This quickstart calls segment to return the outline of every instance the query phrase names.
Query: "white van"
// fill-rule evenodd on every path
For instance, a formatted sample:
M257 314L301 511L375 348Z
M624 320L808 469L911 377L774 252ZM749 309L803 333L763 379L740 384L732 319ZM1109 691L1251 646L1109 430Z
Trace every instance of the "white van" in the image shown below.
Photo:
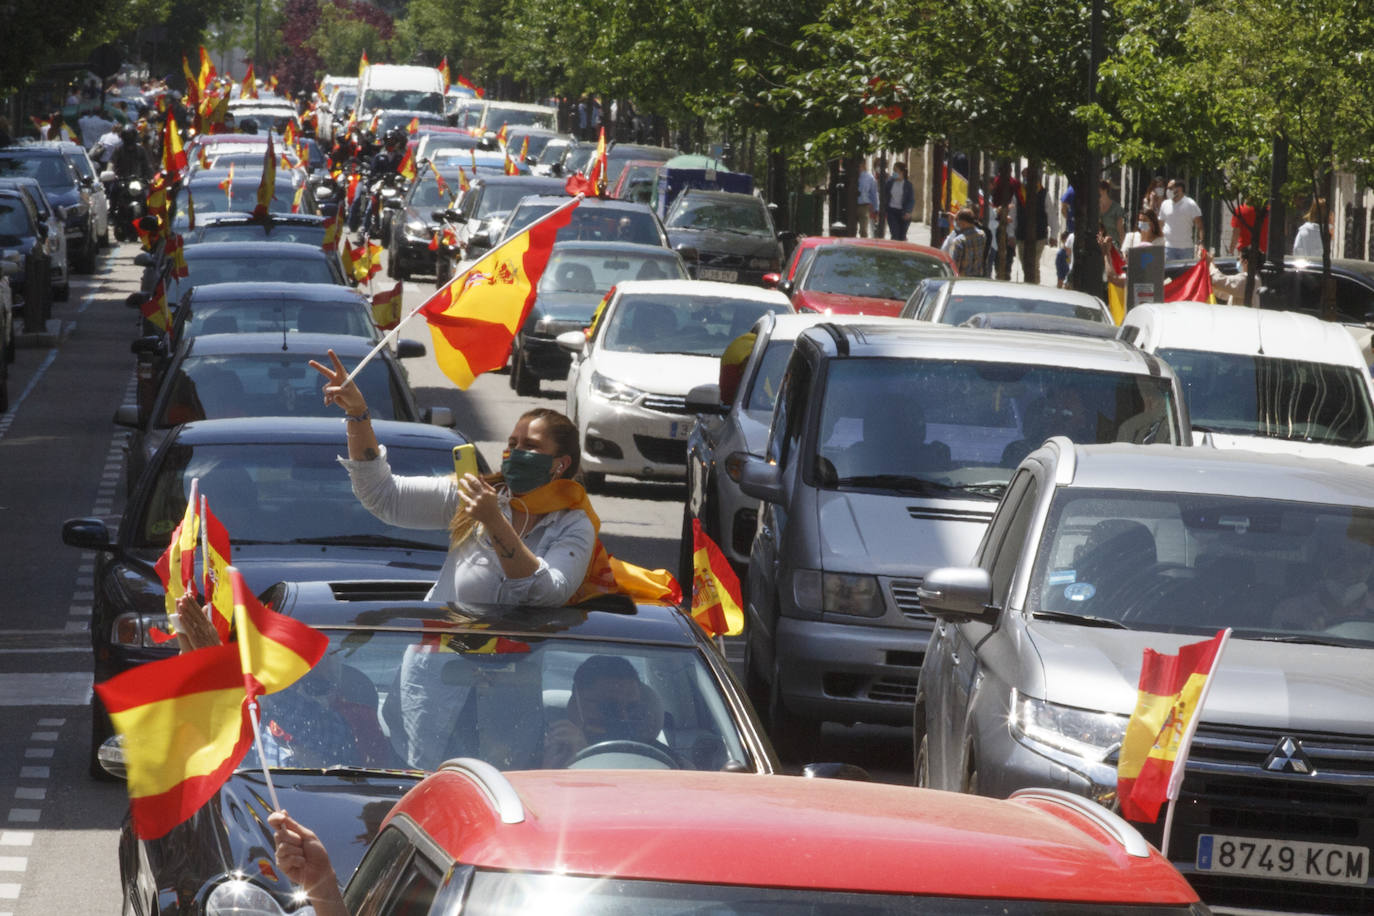
M1145 304L1126 313L1119 337L1167 361L1182 382L1189 409L1195 443L1209 442L1216 447L1332 458L1362 465L1374 464L1374 385L1359 345L1342 325L1299 313L1188 302Z
M418 66L375 64L367 67L360 76L356 109L360 116L379 110L402 110L427 112L442 116L444 112L444 81L438 68Z

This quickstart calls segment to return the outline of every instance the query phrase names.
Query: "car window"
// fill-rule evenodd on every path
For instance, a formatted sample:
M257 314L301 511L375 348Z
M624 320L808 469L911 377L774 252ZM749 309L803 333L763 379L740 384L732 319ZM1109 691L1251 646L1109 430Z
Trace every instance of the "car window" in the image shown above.
M785 303L774 304L726 297L645 293L627 293L622 296L605 329L603 345L607 350L646 353L677 354L720 357L733 340L747 332L764 313L790 311Z
M382 911L382 905L401 872L405 868L414 849L403 832L393 825L383 830L372 843L348 884L347 891L348 911L356 916L371 916Z
M255 223L211 225L197 231L195 243L220 242L254 242L269 241L301 243L321 247L325 234L323 226L276 223L272 225L269 232L263 224Z
M723 201L718 198L703 198L688 194L676 204L665 222L665 227L686 229L731 231L756 235L773 235L761 200L746 195L742 201Z
M1353 367L1310 361L1204 351L1164 348L1158 354L1174 369L1183 386L1194 428L1302 442L1308 441L1355 446L1374 444L1374 406L1371 402L1367 374Z
M70 166L61 155L0 155L0 177L29 177L37 179L42 187L60 190L68 190L75 182L75 175Z
M410 190L408 202L410 206L422 211L422 216L428 221L429 210L448 208L451 204L452 198L459 186L457 171L452 172L450 176L442 175L433 169L425 169ZM439 177L445 183L440 186Z
M664 249L653 249L646 246L642 253L568 250L554 250L541 278L538 289L540 293L570 293L603 295L619 282L633 280L688 279L679 257ZM577 313L581 314L586 308L578 306ZM540 306L547 309L548 302Z
M205 333L278 332L294 332L299 331L342 334L376 340L378 335L365 302L314 302L268 298L260 300L221 300L198 296L192 299L190 308L178 314L177 339Z
M31 225L30 215L27 209L17 197L0 197L0 238L7 238L12 240L8 244L15 244L19 239L32 236L34 231Z
M239 257L197 257L197 246L186 246L184 253L188 266L189 277L183 284L205 285L250 280L268 282L335 284L337 280L330 269L328 261L322 256L301 258L266 257L262 255Z
M1334 277L1337 287L1337 307L1345 321L1364 322L1374 315L1374 288L1347 276L1335 275Z
M337 416L337 409L323 403L319 395L318 373L297 353L270 354L238 354L223 356L189 356L181 361L165 383L171 390L154 425L163 429L194 420L236 417L295 416ZM400 380L384 360L372 360L355 378L371 413L379 419L413 421Z
M1017 484L1022 484L1019 494L1009 494L1015 498L1015 503L1010 497L1001 510L1011 513L991 564L992 602L999 607L1006 608L1009 588L1023 551L1025 540L1037 505L1039 484L1031 473L1023 471L1018 476Z
M953 294L948 297L944 310L939 319L941 324L960 325L976 314L985 313L1020 312L1075 318L1103 323L1109 320L1101 308L1064 302L983 295L965 295Z
M1287 498L1228 497L1206 494L1063 488L1056 494L1033 568L1029 609L1094 616L1121 622L1126 628L1212 635L1222 627L1235 627L1238 636L1299 637L1374 646L1374 598L1366 583L1374 563L1374 510L1297 502Z
M749 389L744 409L747 411L771 414L776 400L782 375L793 349L794 340L771 340L767 345L760 359Z
M799 353L793 350L779 386L778 400L770 429L766 457L774 464L786 466L793 455L797 454L803 434L807 403L810 393L812 372L809 362Z
M816 442L817 479L823 486L864 487L922 492L957 490L996 497L1022 459L1051 436L1064 435L1078 442L1173 442L1176 410L1168 380L1141 375L1025 364L892 358L869 358L829 361Z
M827 245L818 249L801 284L802 289L817 292L899 300L906 300L925 278L949 273L947 266L935 256L897 250L851 246Z

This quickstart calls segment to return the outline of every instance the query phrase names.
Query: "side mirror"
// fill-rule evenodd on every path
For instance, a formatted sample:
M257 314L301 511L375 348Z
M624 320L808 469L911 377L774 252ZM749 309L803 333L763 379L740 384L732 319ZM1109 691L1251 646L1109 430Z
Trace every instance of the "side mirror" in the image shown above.
M397 358L406 359L420 357L426 355L427 351L425 346L422 342L410 339L401 339L396 342L396 354Z
M955 623L969 621L993 622L1000 609L992 606L991 581L989 573L980 567L944 567L929 571L916 591L923 610L941 620Z
M555 339L556 344L562 349L574 354L581 354L587 342L586 332L580 330L561 332Z
M114 421L116 425L127 428L135 429L139 427L140 423L140 412L137 404L123 404L118 407L114 416Z
M97 751L97 759L102 769L111 776L117 779L127 779L127 772L123 740L123 735L117 734L105 740Z
M113 170L107 169L99 174L99 180L103 183L110 183L117 180L117 175Z
M136 339L130 343L130 352L137 356L149 356L158 355L162 350L161 336L150 335ZM135 292L130 298L143 295Z
M444 427L453 427L455 421L451 408L442 406L436 406L423 409L422 418L424 422L433 425Z
M792 230L782 230L777 233L777 237L779 241L786 244L796 241L798 237L796 232Z
M692 388L686 395L686 409L690 413L722 415L729 411L728 405L721 403L721 392L718 384L706 383Z
M151 253L145 251L141 251L134 257L134 265L146 268L154 266L155 262Z
M85 517L66 520L62 528L62 540L65 545L93 551L109 551L114 549L108 528L100 518Z
M491 235L487 232L480 232L472 235L468 241L469 248L490 248L492 245Z
M433 210L430 214L431 219L436 222L442 222L450 218L447 215L453 211L448 210Z
M763 288L775 289L779 288L782 282L782 276L778 273L765 273L761 278Z
M742 491L749 496L766 502L775 503L783 502L785 495L783 488L781 468L766 461L763 457L736 451L729 456L727 463L738 467L738 482Z

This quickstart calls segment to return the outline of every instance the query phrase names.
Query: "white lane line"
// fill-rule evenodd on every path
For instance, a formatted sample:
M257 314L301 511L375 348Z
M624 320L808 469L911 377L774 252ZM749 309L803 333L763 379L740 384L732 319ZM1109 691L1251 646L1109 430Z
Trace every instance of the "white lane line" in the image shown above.
M27 847L32 845L35 834L30 831L18 831L4 830L0 832L0 846L16 846Z
M15 799L21 801L41 801L45 800L46 794L46 789L42 787L17 787L15 791Z
M21 885L14 883L0 883L0 899L9 900L13 900L18 899L20 891Z
M58 350L55 348L50 350L48 354L41 363L28 384L16 399L12 399L8 410L0 416L0 439L7 433L19 408L34 389L39 381L56 358Z
M41 742L52 742L58 740L58 732L54 731L39 731L31 734L30 741Z
M20 779L46 779L50 777L50 767L46 766L23 766L20 771Z
M27 759L49 759L54 757L55 748L26 748L23 755Z
M43 727L60 727L66 723L66 719L57 717L48 717L46 718L40 718L37 723L38 726Z
M27 857L10 856L0 857L0 871L19 872L25 871L27 866Z
M32 808L13 808L9 810L8 819L10 822L21 823L34 823L38 822L40 815L40 809Z

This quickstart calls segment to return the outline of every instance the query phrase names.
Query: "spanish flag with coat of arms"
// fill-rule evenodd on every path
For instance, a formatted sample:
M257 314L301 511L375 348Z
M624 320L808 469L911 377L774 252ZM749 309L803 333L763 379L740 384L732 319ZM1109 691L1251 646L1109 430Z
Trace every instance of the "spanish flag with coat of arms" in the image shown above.
M1136 708L1127 725L1118 761L1118 795L1122 816L1131 820L1154 823L1163 804L1177 798L1189 749L1211 679L1231 630L1226 628L1211 639L1181 646L1177 655L1163 654L1148 648L1144 650Z

